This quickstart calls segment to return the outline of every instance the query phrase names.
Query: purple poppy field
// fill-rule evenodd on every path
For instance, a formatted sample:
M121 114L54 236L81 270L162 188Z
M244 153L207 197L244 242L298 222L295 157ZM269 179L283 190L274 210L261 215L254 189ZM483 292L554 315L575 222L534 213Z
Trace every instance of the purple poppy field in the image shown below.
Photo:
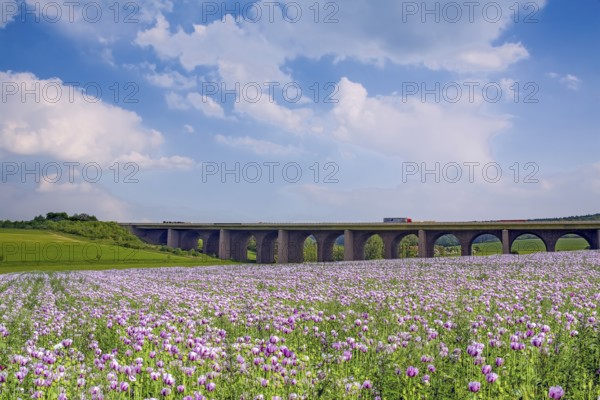
M502 256L370 261L344 263L285 265L235 265L195 268L176 268L12 274L0 275L0 399L348 399L559 399L596 400L600 395L600 327L596 310L600 302L600 252L585 251Z

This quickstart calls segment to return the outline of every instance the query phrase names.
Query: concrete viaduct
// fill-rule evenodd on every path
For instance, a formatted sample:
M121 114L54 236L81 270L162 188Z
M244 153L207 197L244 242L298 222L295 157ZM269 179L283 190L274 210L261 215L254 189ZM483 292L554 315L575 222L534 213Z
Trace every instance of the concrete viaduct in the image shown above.
M587 240L590 249L600 249L600 221L537 222L424 222L402 223L121 223L124 227L147 243L172 247L187 250L198 249L198 240L203 239L203 253L216 255L221 259L240 261L247 261L247 241L254 235L257 247L256 262L265 264L275 262L276 254L278 263L299 263L303 261L304 240L312 235L317 241L317 257L319 262L333 261L333 244L339 236L344 235L344 260L364 260L364 245L370 237L377 234L382 238L384 245L384 258L389 259L398 258L398 245L404 237L413 234L418 237L419 257L434 257L434 243L443 235L452 234L458 239L461 247L461 255L472 255L472 245L479 236L486 234L493 235L501 241L503 253L509 254L514 241L523 234L533 234L540 238L548 251L555 251L557 240L567 234L576 234Z

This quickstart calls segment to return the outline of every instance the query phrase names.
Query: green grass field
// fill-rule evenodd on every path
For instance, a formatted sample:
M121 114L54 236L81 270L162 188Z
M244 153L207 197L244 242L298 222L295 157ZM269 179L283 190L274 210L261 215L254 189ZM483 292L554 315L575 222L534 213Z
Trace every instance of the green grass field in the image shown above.
M152 249L135 249L118 246L102 240L91 240L78 236L50 231L23 229L0 229L0 273L35 271L89 270L102 269L113 269L147 267L211 265L233 263L204 255L196 257L182 255L180 256Z

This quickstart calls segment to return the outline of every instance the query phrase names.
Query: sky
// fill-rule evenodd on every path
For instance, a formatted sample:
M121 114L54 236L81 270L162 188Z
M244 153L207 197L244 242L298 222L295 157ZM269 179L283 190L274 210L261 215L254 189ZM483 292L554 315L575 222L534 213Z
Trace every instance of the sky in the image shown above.
M428 1L358 0L330 1L73 1L0 0L0 219L27 219L52 211L93 214L102 219L126 222L163 221L210 222L349 222L380 221L385 217L407 217L423 221L460 221L539 218L600 213L600 1Z

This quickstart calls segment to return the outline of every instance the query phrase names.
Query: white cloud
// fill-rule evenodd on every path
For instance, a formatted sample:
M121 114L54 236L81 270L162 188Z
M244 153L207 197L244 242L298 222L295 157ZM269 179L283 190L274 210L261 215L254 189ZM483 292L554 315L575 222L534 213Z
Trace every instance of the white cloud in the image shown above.
M169 109L178 110L186 110L190 108L190 105L184 97L174 92L170 92L165 95L165 100Z
M196 109L202 112L205 116L209 117L218 118L225 118L225 112L222 106L215 101L210 97L195 92L187 94L187 99L188 103L192 105Z
M186 110L193 108L199 111L204 115L208 117L226 119L225 112L222 106L210 97L201 94L196 92L191 92L184 96L173 92L168 92L165 97L168 108L176 110Z
M405 102L400 96L390 96L370 97L362 85L343 78L339 84L338 102L329 115L330 125L335 126L331 135L338 141L373 150L381 154L401 157L415 162L428 161L489 161L493 158L490 153L489 142L492 137L510 125L510 118L506 116L494 116L485 112L486 106L479 97L472 103L465 97L455 104L448 103L422 102L420 97L408 97Z
M178 60L189 72L200 66L216 68L224 82L284 82L290 77L282 69L286 61L295 59L301 56L316 59L331 55L338 61L350 59L381 66L388 62L400 65L424 65L432 69L446 69L456 71L500 71L530 55L521 42L504 42L496 44L500 36L513 22L512 0L503 0L492 3L500 8L498 20L480 5L473 12L466 6L461 6L459 21L452 22L445 5L436 0L414 3L419 10L416 14L409 13L406 8L408 3L389 0L374 3L367 0L348 0L336 9L329 6L316 17L312 0L301 0L295 3L302 9L303 15L296 24L283 20L277 11L273 21L269 21L267 3L257 2L257 6L264 9L263 17L254 23L241 19L237 23L231 15L206 25L194 25L190 33L178 26L173 33L165 15L158 15L155 26L138 33L135 43L143 47L151 47L161 58ZM423 9L439 7L439 21L422 14ZM324 18L333 13L337 23L324 23ZM537 3L540 9L545 6L546 0Z
M184 126L183 127L186 133L190 133L191 134L195 132L195 130L192 126L188 124L184 124Z
M147 81L153 85L159 87L174 90L181 90L190 89L196 86L196 82L195 77L187 77L176 71L168 70L164 72L157 72L155 65L152 64L148 66L151 72L144 75Z
M260 155L282 155L299 154L303 151L296 147L291 145L286 146L268 141L252 138L247 136L241 137L235 137L220 135L221 134L215 136L215 141L228 146L242 149L249 152Z
M138 33L135 43L143 47L147 46L152 47L162 59L178 59L186 70L192 71L199 66L207 66L218 67L221 78L232 86L237 82L256 82L261 83L275 80L280 81L288 76L279 70L279 65L285 61L285 52L272 45L267 38L255 32L250 32L237 25L232 17L226 17L224 22L215 22L209 26L199 25L193 25L193 32L187 33L180 28L174 33L170 33L170 24L163 15L159 15L156 24L153 28Z
M104 103L101 99L91 100L85 97L77 90L64 85L59 79L39 79L30 73L0 72L0 79L4 84L4 90L3 117L0 121L0 148L15 155L48 157L58 160L78 162L95 162L105 165L116 159L125 157L132 154L150 154L159 150L164 138L160 132L144 127L140 116L133 112ZM24 89L35 90L37 98L32 94L23 97Z
M441 64L447 69L461 71L499 71L504 70L507 66L511 64L529 57L528 52L521 43L506 43L497 47L484 47L480 49L471 49L460 52L455 58ZM429 66L439 65L437 63L428 63Z
M556 80L568 88L572 90L579 90L580 86L582 82L581 79L576 76L571 74L561 75L557 73L553 72L546 73L546 75Z
M260 122L269 124L289 132L300 134L312 131L320 131L318 123L314 116L314 112L308 108L291 109L272 101L268 96L264 95L254 102L244 101L236 102L234 108L237 113L250 117Z
M137 152L132 152L117 159L116 161L135 163L140 170L154 170L152 169L161 170L167 169L190 170L195 166L195 161L187 157L176 156L152 158L145 154L141 154Z
M109 48L105 48L101 50L100 54L100 58L106 63L112 67L116 67L116 65L112 51L113 50Z
M567 74L567 75L561 78L560 81L562 84L566 85L569 89L574 90L578 90L580 86L581 82L581 80L577 77L573 75L569 74Z

